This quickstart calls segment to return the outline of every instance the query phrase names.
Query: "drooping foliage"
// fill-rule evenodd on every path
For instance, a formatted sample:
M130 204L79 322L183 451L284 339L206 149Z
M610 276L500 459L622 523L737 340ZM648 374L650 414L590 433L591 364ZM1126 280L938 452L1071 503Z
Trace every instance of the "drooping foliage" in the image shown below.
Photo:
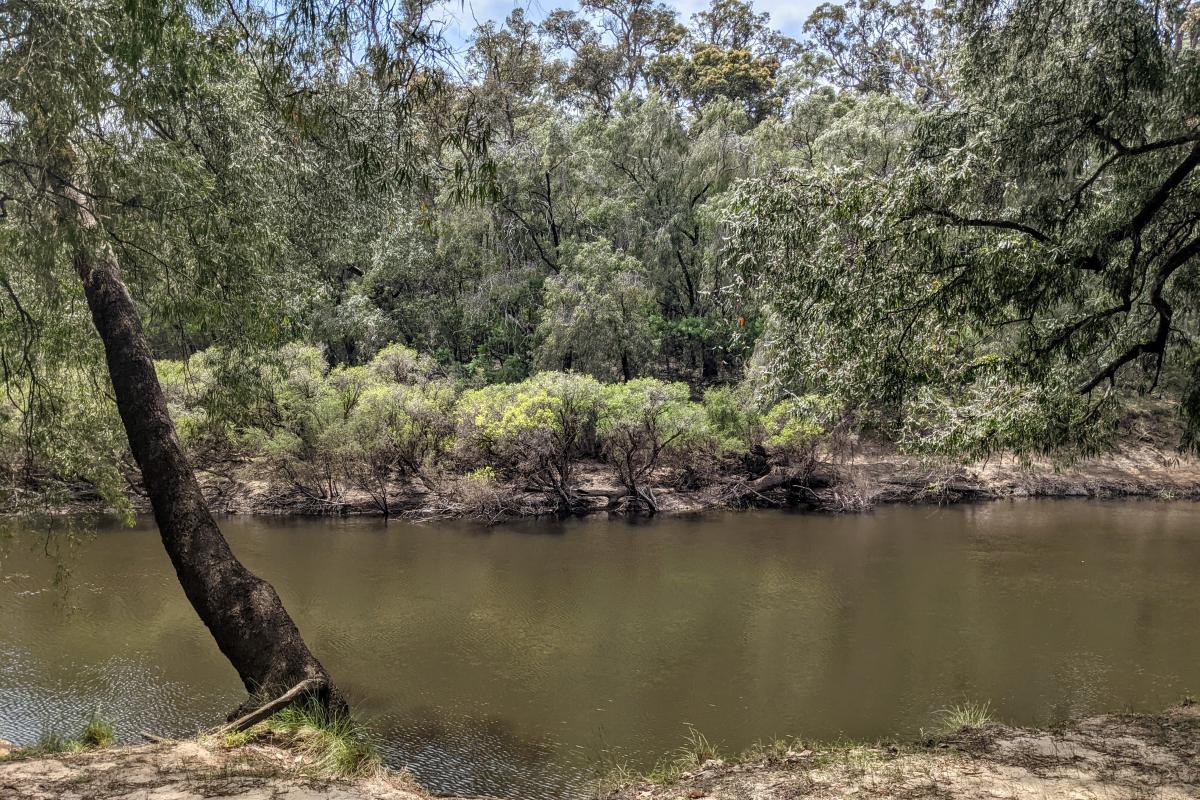
M1183 0L922 3L869 0L824 4L790 37L748 1L715 0L689 19L651 0L602 0L480 24L462 52L449 52L437 21L448 9L423 1L301 0L286 2L0 0L0 368L7 395L0 422L5 486L63 477L119 501L130 472L98 347L68 254L80 233L59 220L52 172L67 152L101 224L92 234L115 252L143 315L179 432L197 456L263 458L321 504L354 490L371 492L384 511L398 484L438 485L479 468L480 481L524 481L572 506L578 501L576 463L600 458L648 506L648 478L684 443L706 459L736 450L802 460L850 418L912 449L952 453L1099 447L1131 397L1145 391L1179 404L1194 445L1200 410L1193 273L1200 248L1200 3ZM658 411L696 428L658 445Z
M1189 431L1197 426L1192 345L1195 329L1192 271L1200 254L1200 51L1196 46L1197 6L1115 1L1096 3L960 3L950 18L954 43L948 75L951 100L920 112L868 114L861 134L882 162L838 149L806 166L744 184L731 208L735 242L749 253L749 272L771 295L776 379L793 386L837 395L856 408L885 404L899 414L899 435L915 446L945 451L1042 450L1095 443L1132 392L1157 390L1167 383L1182 395Z

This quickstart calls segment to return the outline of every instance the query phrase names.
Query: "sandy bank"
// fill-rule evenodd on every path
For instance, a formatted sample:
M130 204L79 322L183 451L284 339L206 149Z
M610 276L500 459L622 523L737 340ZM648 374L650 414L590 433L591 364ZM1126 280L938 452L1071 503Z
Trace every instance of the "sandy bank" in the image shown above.
M711 760L667 782L633 782L612 791L607 800L672 800L706 798L713 800L770 800L854 798L917 800L1195 800L1200 797L1200 714L1194 706L1158 715L1106 715L1082 720L1047 731L994 725L962 731L925 746L854 746L831 749L796 744L736 763Z
M425 800L431 797L403 773L381 770L369 776L350 780L331 780L311 776L301 755L267 744L249 744L228 750L214 741L203 739L103 749L89 752L0 761L0 796L6 800L197 800L204 798L234 798L244 800Z
M734 761L712 760L673 772L665 779L627 782L604 794L610 800L769 800L855 798L864 797L899 800L1144 800L1194 800L1200 797L1200 707L1180 707L1159 715L1109 715L1094 717L1044 730L991 725L970 729L915 745L776 745ZM194 800L231 797L246 800L429 800L430 796L405 774L382 769L362 778L336 781L314 777L300 754L263 742L227 749L212 738L0 761L0 796L8 800Z

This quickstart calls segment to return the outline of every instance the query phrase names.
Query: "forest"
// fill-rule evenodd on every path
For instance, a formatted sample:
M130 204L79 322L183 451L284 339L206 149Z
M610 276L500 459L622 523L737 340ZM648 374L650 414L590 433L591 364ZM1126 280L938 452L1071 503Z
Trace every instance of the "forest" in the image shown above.
M1200 498L1200 10L1197 0L850 0L817 4L802 25L783 26L750 0L586 0L507 6L494 18L445 0L0 0L0 719L28 741L0 748L0 794L10 762L112 743L113 726L93 713L81 738L33 744L26 717L55 705L91 653L151 641L67 703L116 686L121 714L189 733L228 698L234 670L242 703L195 744L141 732L185 784L195 746L226 779L238 747L286 748L308 777L384 781L380 757L349 708L380 687L395 704L388 757L455 794L581 798L577 755L609 729L579 709L612 712L617 739L643 749L682 723L689 745L640 784L622 762L610 797L727 797L748 797L745 780L672 702L680 690L697 713L794 725L800 709L837 738L850 729L879 741L818 752L799 739L754 745L746 756L787 797L822 782L834 797L885 784L930 787L904 797L975 797L1008 789L1013 769L1037 797L1076 797L1127 772L1112 797L1192 797L1197 789L1195 700L1160 716L1128 715L1044 731L993 727L987 701L944 706L938 732L913 723L932 704L925 688L982 689L1025 723L1042 727L1078 712L1163 705L1163 694L1194 688L1194 517L1174 500ZM157 597L79 632L32 586L46 565L14 551L36 538L55 588L74 586L67 560L80 547L85 592ZM988 511L720 516L749 506L848 512L904 500L1010 499L1027 495L1154 498L1075 506L1000 504ZM58 784L12 770L22 800L74 795ZM602 536L570 527L596 511L618 516ZM525 695L561 680L577 707ZM362 797L426 797L405 776L401 795L372 786ZM924 750L882 744L905 725ZM250 514L290 515L286 536ZM163 548L179 583L162 595ZM184 678L153 671L179 655ZM457 703L487 689L473 718ZM83 602L83 619L122 604ZM1069 739L1071 760L1042 769ZM157 562L142 561L151 524ZM1001 763L1010 750L1043 755Z
M504 487L521 484L551 498L536 509L579 510L574 464L604 462L634 510L655 511L654 481L694 486L723 473L762 477L772 463L805 467L861 432L916 453L979 457L998 452L1071 455L1104 449L1130 403L1149 395L1178 410L1180 446L1191 447L1200 417L1192 269L1200 252L1199 8L1193 3L930 3L870 1L820 5L793 39L746 1L718 0L691 17L649 0L592 0L533 19L522 9L479 25L461 48L446 39L447 9L423 0L303 0L290 4L6 1L4 9L0 352L6 390L0 442L10 507L46 505L82 493L124 510L138 480L69 250L102 247L128 284L184 447L199 465L254 461L314 507L336 512L352 490L388 514L391 494L411 485L446 509L502 512ZM64 201L84 210L89 224L64 218Z

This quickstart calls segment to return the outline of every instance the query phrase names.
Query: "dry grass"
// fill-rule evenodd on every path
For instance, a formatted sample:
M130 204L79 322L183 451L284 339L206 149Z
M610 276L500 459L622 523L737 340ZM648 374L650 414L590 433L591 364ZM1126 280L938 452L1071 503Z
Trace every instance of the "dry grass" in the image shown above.
M725 762L711 760L690 771L675 773L669 785L646 778L624 784L606 796L611 800L675 800L704 797L713 800L795 800L843 800L850 797L892 798L896 800L976 800L983 798L1058 800L1194 800L1200 795L1200 713L1195 706L1182 707L1162 715L1112 715L1084 720L1049 731L1010 728L992 722L987 704L967 703L944 710L941 716L945 727L960 726L931 746L807 745L793 738L761 743L738 759Z
M298 755L304 771L311 776L328 779L346 779L370 776L380 769L381 761L376 748L368 732L351 718L344 716L332 716L318 704L295 704L284 709L263 722L245 731L225 734L220 743L227 749L237 749L256 742L268 742Z

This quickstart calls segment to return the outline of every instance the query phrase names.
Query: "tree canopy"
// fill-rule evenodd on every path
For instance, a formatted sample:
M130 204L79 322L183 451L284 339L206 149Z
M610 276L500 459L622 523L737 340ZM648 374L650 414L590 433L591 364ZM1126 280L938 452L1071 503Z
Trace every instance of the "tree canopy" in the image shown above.
M1097 447L1132 397L1149 392L1178 403L1192 444L1199 416L1192 288L1197 246L1197 48L1200 20L1196 2L925 3L866 0L820 5L795 39L747 1L715 0L688 19L666 3L601 1L482 23L458 52L440 35L446 8L425 1L301 0L292 3L3 0L1 58L0 361L10 403L3 432L14 470L82 476L115 499L123 490L128 459L68 252L81 234L60 219L54 185L67 158L100 224L91 233L118 256L157 357L185 361L205 350L206 413L241 431L257 427L271 367L289 340L318 348L326 369L366 367L391 344L421 354L443 380L465 388L533 379L539 370L584 372L608 382L650 377L689 385L695 400L710 386L736 385L764 412L782 399L819 395L909 446L950 453ZM378 416L364 428L378 444L389 422Z
M730 206L734 248L744 250L746 275L772 295L770 344L779 382L838 395L855 408L887 402L901 413L906 436L914 445L947 451L1040 450L1091 443L1131 396L1170 384L1180 395L1190 443L1200 422L1196 400L1194 267L1200 254L1200 62L1196 5L1119 2L1057 4L966 2L945 17L949 40L946 101L892 106L878 94L856 102L864 112L849 135L866 142L871 155L840 149L817 151L810 164L743 183Z

